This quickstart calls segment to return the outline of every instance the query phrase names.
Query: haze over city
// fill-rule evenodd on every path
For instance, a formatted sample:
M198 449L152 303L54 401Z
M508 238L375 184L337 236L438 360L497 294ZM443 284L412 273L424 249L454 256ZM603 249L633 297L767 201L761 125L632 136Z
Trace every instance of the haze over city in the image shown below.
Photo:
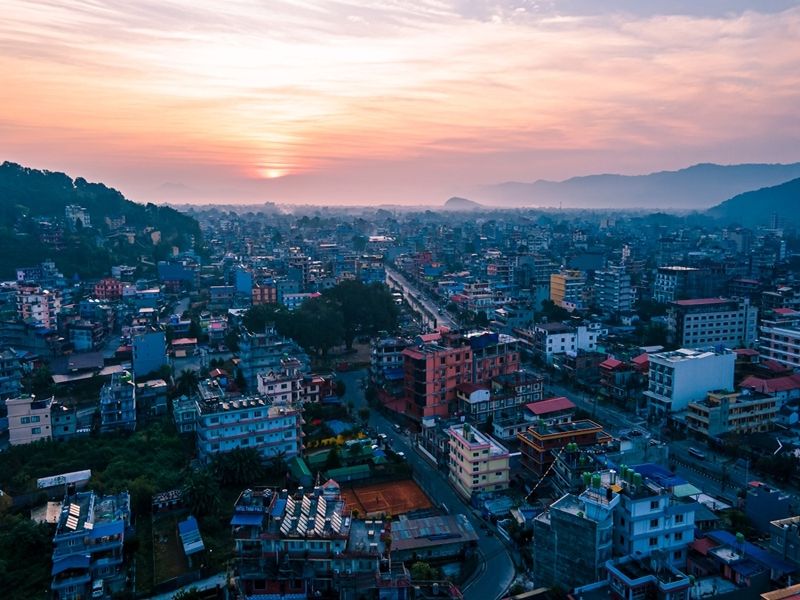
M480 188L492 184L608 172L634 174L684 167L696 162L795 162L800 156L800 7L789 0L676 2L594 1L445 1L395 2L289 0L269 2L231 1L6 1L0 26L0 158L103 181L137 201L439 204L456 193L480 200Z

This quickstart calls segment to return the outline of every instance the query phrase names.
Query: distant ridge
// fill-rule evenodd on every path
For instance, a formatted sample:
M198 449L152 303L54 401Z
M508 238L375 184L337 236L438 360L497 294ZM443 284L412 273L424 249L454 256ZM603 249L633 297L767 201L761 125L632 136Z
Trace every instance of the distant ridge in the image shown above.
M704 210L747 191L775 185L800 177L800 163L784 164L755 164L723 165L703 163L675 171L664 171L635 176L604 174L575 177L559 182L540 180L532 183L509 182L485 186L478 192L481 201L492 206L587 208L624 208Z
M773 216L777 216L778 222L784 225L800 226L800 213L798 209L800 205L800 177L775 186L758 189L740 194L710 209L707 214L716 218L746 226L768 225L772 222Z
M485 208L483 205L468 199L459 197L450 197L444 204L444 210L464 211L479 210Z

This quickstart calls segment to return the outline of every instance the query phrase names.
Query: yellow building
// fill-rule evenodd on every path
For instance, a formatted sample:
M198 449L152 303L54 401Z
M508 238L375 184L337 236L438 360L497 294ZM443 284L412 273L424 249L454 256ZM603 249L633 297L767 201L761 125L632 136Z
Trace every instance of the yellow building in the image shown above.
M580 309L584 307L584 297L586 282L586 278L583 272L575 270L564 270L558 273L554 273L550 275L550 298L555 305L570 309Z
M507 489L509 484L509 451L490 437L474 429L468 424L459 424L448 429L449 444L449 481L464 498L470 498L474 492L497 491Z
M6 404L8 416L9 438L10 445L18 445L27 444L41 440L48 440L52 438L51 423L51 411L52 397L42 400L38 400L33 396L23 396L18 398L7 399Z

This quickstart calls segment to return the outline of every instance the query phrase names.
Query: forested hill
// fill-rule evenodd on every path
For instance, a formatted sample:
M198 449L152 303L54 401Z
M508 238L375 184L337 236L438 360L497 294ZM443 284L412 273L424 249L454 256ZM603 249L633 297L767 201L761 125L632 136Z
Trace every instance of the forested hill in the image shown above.
M120 262L135 264L143 259L147 263L167 256L174 245L185 251L201 243L200 229L196 220L169 207L135 203L126 199L119 191L99 183L91 183L82 178L73 179L64 173L32 169L6 161L0 167L0 279L13 277L15 267L31 265L51 257L66 275L95 276L107 274L111 265ZM65 207L75 204L86 209L91 219L91 228L69 227L65 218Z

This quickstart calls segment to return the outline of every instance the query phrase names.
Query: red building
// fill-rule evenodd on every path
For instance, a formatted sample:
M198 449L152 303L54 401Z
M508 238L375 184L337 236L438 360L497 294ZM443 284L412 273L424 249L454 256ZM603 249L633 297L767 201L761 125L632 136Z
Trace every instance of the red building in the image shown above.
M95 284L93 294L95 298L112 301L120 300L122 296L123 286L122 282L115 278L104 278Z
M427 344L403 350L405 414L414 420L420 420L424 417L439 416L447 418L457 410L456 389L458 385L472 380L472 351L468 345L452 347L446 347L434 344Z
M274 285L254 285L252 289L252 302L253 306L269 304L277 304L277 287Z

